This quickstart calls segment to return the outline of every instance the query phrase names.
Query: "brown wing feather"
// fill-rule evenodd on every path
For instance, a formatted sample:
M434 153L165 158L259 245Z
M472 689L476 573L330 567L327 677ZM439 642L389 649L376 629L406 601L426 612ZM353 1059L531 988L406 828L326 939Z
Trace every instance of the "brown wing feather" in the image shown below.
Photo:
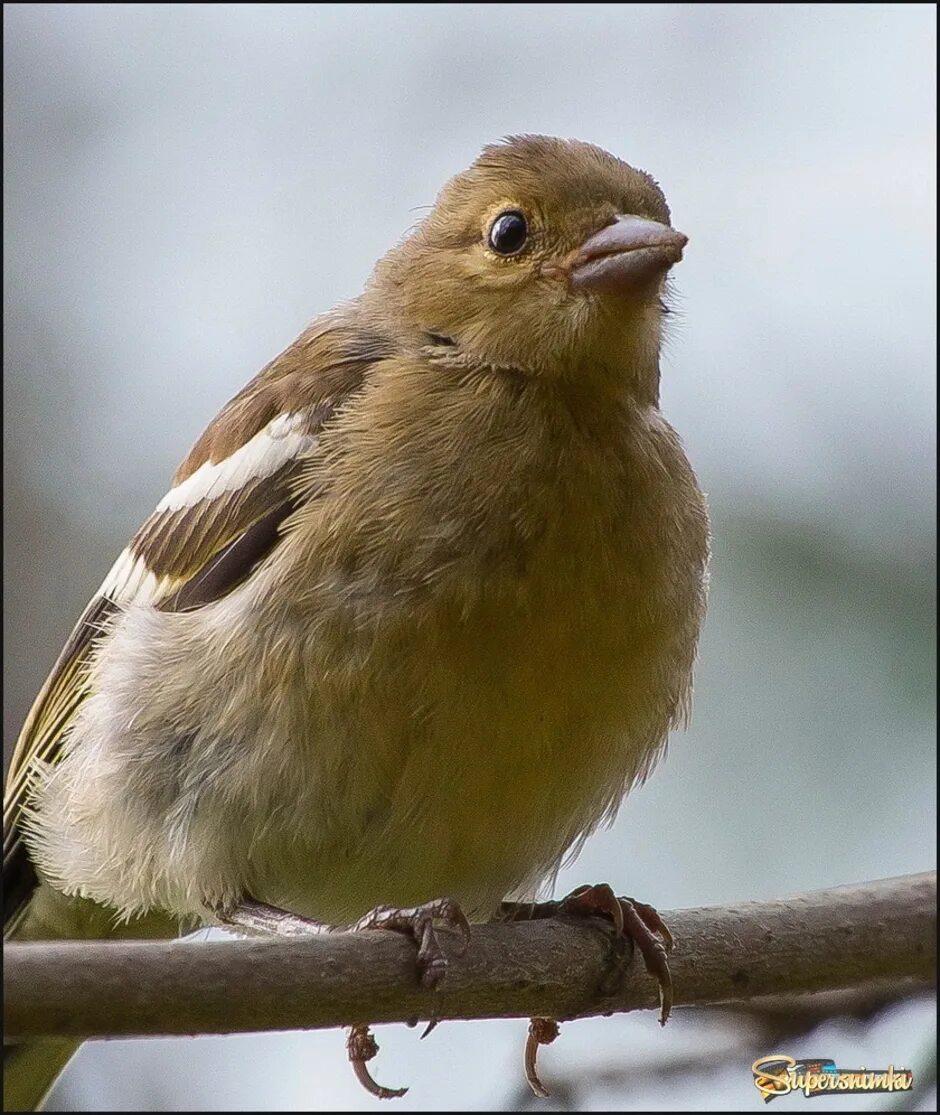
M254 569L275 546L279 538L281 525L296 507L296 500L288 497L255 522L251 527L221 549L178 589L157 605L164 611L191 611L219 598L246 579Z
M223 487L189 506L158 509L140 528L102 588L83 613L31 709L15 747L7 776L4 798L4 931L15 925L37 881L19 830L19 820L36 773L61 757L69 728L88 693L89 666L98 637L115 615L132 603L147 603L165 610L192 610L222 596L244 581L277 544L282 525L295 507L294 483L303 467L303 452L265 475L251 478L228 491ZM316 323L243 389L214 419L173 478L179 486L205 464L218 466L281 415L296 414L311 442L338 405L360 388L369 367L394 351L387 339L338 320Z

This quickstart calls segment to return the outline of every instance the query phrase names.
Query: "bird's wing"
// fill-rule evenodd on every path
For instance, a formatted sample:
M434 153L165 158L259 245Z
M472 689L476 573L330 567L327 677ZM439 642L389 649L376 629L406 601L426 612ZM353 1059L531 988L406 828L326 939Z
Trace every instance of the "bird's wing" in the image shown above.
M146 604L169 611L193 610L221 597L252 575L278 545L284 522L297 505L296 485L317 445L319 432L338 406L359 389L369 368L392 351L385 339L342 323L329 322L314 325L246 387L214 419L173 478L173 486L126 546L76 625L30 711L13 752L4 792L4 926L12 927L37 881L22 840L19 821L37 773L60 759L69 728L89 691L89 668L95 644L111 619L130 605Z

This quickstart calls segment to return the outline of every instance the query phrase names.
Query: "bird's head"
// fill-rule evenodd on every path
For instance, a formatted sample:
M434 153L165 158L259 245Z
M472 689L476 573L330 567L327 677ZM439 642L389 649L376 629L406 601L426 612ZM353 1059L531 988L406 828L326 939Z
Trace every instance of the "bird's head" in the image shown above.
M670 213L661 189L650 176L591 144L539 136L520 136L485 148L471 167L445 184L428 216L378 264L366 296L373 306L383 305L403 328L434 346L451 347L462 359L544 376L580 375L589 366L606 375L658 363L665 275L680 258L687 238L670 226Z

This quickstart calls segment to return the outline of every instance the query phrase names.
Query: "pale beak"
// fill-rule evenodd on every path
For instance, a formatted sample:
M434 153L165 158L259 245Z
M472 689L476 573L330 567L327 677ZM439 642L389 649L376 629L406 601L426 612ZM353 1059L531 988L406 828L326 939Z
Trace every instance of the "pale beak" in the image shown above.
M620 215L610 224L588 238L566 261L571 286L576 289L603 292L625 292L644 285L661 276L680 259L688 237L669 226L637 216Z

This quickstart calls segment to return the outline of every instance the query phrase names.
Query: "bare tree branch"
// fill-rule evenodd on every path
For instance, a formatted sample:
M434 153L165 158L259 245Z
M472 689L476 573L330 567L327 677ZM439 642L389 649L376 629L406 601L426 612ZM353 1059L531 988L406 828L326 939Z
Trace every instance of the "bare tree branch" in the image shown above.
M7 1038L160 1035L322 1028L365 1022L544 1016L562 1019L656 1007L656 986L627 942L615 941L601 922L550 921L475 926L470 949L461 957L451 946L449 974L435 993L423 989L416 980L413 945L399 935L385 932L333 933L307 938L197 942L15 943L5 949L5 1030ZM771 994L830 991L882 980L928 983L936 977L936 874L932 872L813 892L784 900L669 912L663 915L678 941L670 959L678 1006L739 1001Z

